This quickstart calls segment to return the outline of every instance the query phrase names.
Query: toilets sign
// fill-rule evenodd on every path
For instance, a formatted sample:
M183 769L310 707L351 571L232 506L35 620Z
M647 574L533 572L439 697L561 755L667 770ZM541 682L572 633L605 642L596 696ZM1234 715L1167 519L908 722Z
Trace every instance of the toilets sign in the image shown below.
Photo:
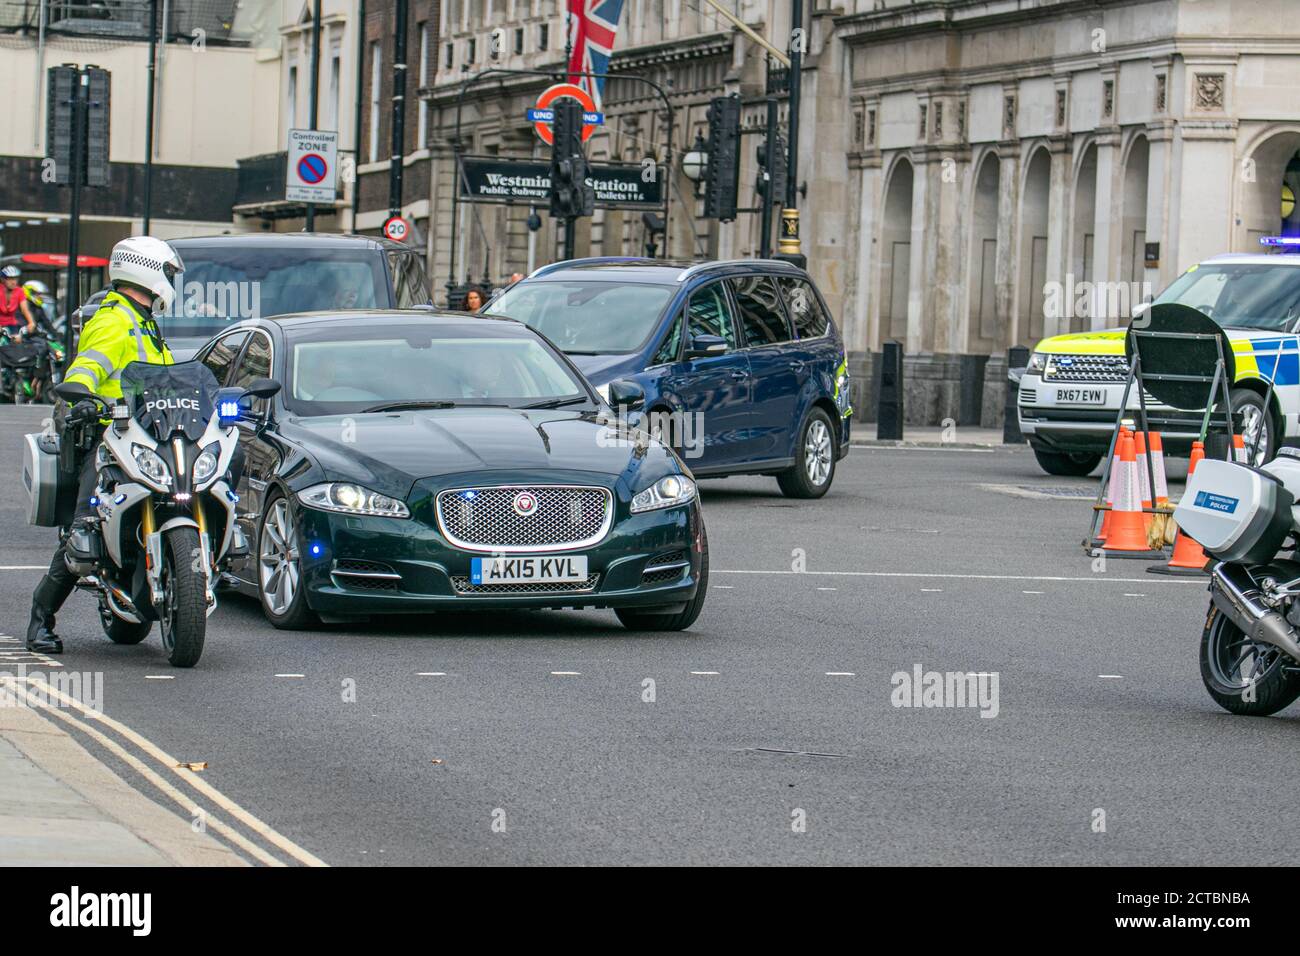
M288 145L285 199L292 202L333 203L336 198L336 172L338 133L333 131L290 129L288 137Z

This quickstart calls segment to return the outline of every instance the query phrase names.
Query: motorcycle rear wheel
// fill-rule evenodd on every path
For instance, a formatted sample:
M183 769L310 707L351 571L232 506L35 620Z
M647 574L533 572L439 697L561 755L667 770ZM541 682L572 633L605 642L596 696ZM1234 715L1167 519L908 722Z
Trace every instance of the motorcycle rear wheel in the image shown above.
M1203 632L1200 651L1200 669L1205 687L1215 702L1231 713L1247 716L1267 716L1285 708L1300 696L1300 664L1276 647L1251 640L1215 607L1211 605Z
M205 576L201 568L201 552L197 528L182 526L166 531L164 538L162 579L164 602L159 614L163 645L172 666L186 668L194 666L200 658L204 647L206 624L206 601Z
M101 601L99 608L100 621L105 634L114 643L120 645L137 645L146 638L150 632L153 622L147 621L136 623L127 621L117 616Z

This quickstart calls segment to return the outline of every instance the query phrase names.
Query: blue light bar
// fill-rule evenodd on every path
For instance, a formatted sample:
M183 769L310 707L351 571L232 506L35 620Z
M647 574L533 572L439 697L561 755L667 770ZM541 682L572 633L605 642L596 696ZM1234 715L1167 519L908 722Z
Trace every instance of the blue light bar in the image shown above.
M1300 236L1262 236L1259 241L1262 246L1284 247L1300 247Z
M238 401L224 401L220 403L219 412L219 418L223 421L234 421L239 419L241 413Z

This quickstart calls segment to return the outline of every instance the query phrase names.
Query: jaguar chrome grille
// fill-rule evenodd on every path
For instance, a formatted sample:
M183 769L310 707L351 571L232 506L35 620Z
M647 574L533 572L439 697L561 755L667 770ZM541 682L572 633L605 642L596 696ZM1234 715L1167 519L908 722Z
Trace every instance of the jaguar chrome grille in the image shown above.
M511 553L575 549L595 544L606 536L613 521L613 497L608 489L591 486L533 485L503 486L445 490L436 497L436 515L439 529L451 544L464 550Z
M540 594L568 594L587 593L594 590L599 580L600 574L590 574L581 582L515 582L472 585L470 578L463 576L451 576L451 582L454 590L459 594L494 594L517 595Z
M1043 376L1044 381L1080 383L1122 383L1126 380L1129 370L1126 358L1122 355L1049 354Z

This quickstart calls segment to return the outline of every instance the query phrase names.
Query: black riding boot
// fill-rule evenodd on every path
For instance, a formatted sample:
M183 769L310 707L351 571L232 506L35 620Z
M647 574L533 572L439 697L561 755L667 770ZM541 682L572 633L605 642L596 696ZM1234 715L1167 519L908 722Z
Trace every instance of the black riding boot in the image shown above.
M64 644L54 631L55 623L55 615L34 600L26 640L26 648L30 651L43 654L62 654Z

